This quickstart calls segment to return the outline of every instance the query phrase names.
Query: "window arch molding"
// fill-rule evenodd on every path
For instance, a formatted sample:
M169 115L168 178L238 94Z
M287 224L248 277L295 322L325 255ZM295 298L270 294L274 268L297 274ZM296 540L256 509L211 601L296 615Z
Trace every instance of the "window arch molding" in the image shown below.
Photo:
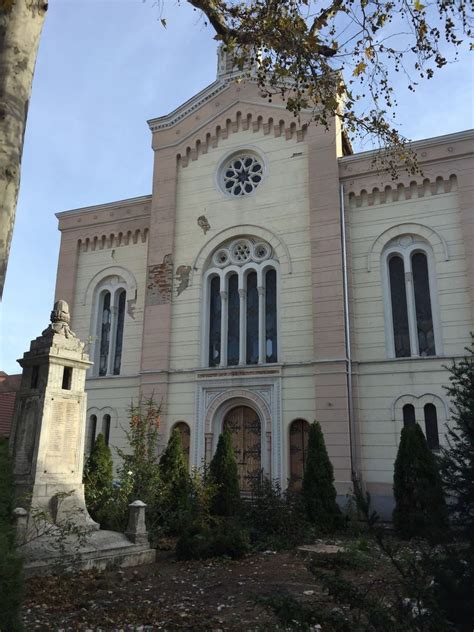
M415 411L415 418L422 430L426 436L425 425L425 405L430 404L435 405L437 416L437 422L439 434L439 442L441 446L446 445L445 434L444 430L450 419L449 406L444 398L434 393L425 393L421 395L407 394L401 395L394 399L391 406L391 418L394 423L395 446L399 445L401 434L404 424L403 409L407 404L413 406Z
M367 271L371 272L389 242L401 235L405 234L409 234L420 237L430 244L437 261L448 261L450 257L448 245L445 239L439 232L428 226L416 223L405 223L393 226L379 234L373 242L368 252L367 259Z
M389 358L404 357L416 358L422 356L436 357L443 354L443 347L441 326L439 314L436 266L436 260L430 243L418 234L406 233L399 233L387 243L381 253L380 259L384 309L385 335L387 354ZM431 318L434 341L434 353L420 353L417 314L417 306L416 289L413 276L413 256L422 253L426 258L429 306L431 311ZM403 298L406 302L405 308L409 353L397 355L395 345L394 320L394 314L389 266L391 260L399 257L403 263L403 278L399 281L403 286Z
M253 236L239 238L221 243L208 257L208 266L203 275L202 289L201 346L201 366L241 366L258 364L275 363L281 355L279 348L280 316L280 266L269 243ZM239 241L253 243L253 250L248 261L239 265L232 263L226 264L222 268L215 263L215 256L220 250L229 252ZM229 309L230 297L230 279L237 275L237 288L238 296L233 295L238 304L239 322L234 324L235 334L232 360L228 359L230 346L229 335L231 309ZM253 273L257 276L252 296L257 314L253 316L257 342L255 346L249 343L253 350L249 351L248 327L250 292L248 280ZM264 261L252 260L256 253L255 247L262 243L269 250ZM211 332L213 321L216 327L215 334L217 358L215 363L211 361L210 342L213 338ZM276 273L267 284L269 270ZM215 278L219 279L218 289L212 287ZM213 318L213 308L210 303L217 301ZM271 299L268 292L273 292Z
M211 256L218 248L223 243L231 240L240 238L245 239L247 235L251 235L256 239L266 242L270 244L280 265L281 275L292 274L292 262L289 249L283 238L272 231L260 225L248 224L240 224L229 227L220 231L202 246L192 264L192 273L190 277L190 286L202 276L194 274L197 272L202 272L210 262Z
M127 269L121 266L111 266L106 268L105 268L92 277L88 284L83 296L83 305L91 305L94 301L97 289L101 284L109 278L118 277L126 285L127 293L127 301L136 301L137 295L137 282L135 276Z

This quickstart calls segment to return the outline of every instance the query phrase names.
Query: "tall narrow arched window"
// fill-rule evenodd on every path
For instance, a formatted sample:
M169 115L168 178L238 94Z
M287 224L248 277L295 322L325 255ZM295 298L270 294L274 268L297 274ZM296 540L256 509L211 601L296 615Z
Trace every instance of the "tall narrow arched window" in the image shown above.
M403 424L405 427L410 425L414 425L416 422L415 409L413 405L411 404L407 404L403 406Z
M248 237L235 239L220 246L212 255L210 264L205 271L204 286L205 305L204 309L203 362L211 367L240 366L278 362L279 353L278 338L278 304L279 264L269 243Z
M396 357L406 357L411 355L408 319L407 302L405 286L405 276L404 263L402 257L398 256L392 256L389 261L390 288L392 312L393 330L395 353Z
M117 317L117 321L115 337L114 362L113 373L115 375L119 375L120 373L122 354L123 338L124 322L125 316L126 294L126 290L121 290L118 294Z
M246 334L246 341L247 351L246 358L247 364L257 364L259 357L259 297L257 283L257 273L252 271L247 275L247 311Z
M96 343L94 355L95 368L94 373L101 377L115 375L120 375L122 363L124 334L126 313L126 289L110 281L105 281L99 294L97 309L96 326Z
M429 403L424 406L425 428L425 434L428 446L430 449L435 450L439 448L439 438L438 425L436 405Z
M431 304L427 257L425 253L421 252L417 252L412 255L412 269L415 306L419 356L428 356L435 355L435 347L433 323Z
M290 447L290 487L294 490L301 489L307 457L307 451L309 432L309 423L303 419L297 419L292 422L289 429Z
M209 319L209 367L218 366L220 362L221 350L221 307L220 284L220 278L215 276L211 279L210 286L210 296Z
M228 281L228 326L227 349L227 362L229 366L238 365L239 363L239 351L240 329L240 303L238 287L238 275L235 273L229 276Z
M103 416L102 425L102 433L104 437L104 438L105 443L108 447L110 439L111 421L111 417L108 413Z
M190 451L190 434L191 434L189 425L185 422L177 422L173 428L179 430L183 452L186 463L189 469Z
M86 449L86 453L89 454L91 453L95 440L96 433L97 427L97 415L93 414L89 416L87 427L86 439L85 443Z
M108 371L108 364L110 344L111 316L111 293L107 291L102 294L100 329L100 342L99 346L100 350L99 361L99 376L105 376Z
M428 243L420 237L409 235L402 235L393 240L386 246L382 261L387 270L383 273L388 282L389 297L386 302L386 327L389 353L395 357L431 356L441 353L441 335L436 307L434 260Z
M277 362L278 353L277 332L277 290L276 269L268 269L265 275L265 347L266 363Z

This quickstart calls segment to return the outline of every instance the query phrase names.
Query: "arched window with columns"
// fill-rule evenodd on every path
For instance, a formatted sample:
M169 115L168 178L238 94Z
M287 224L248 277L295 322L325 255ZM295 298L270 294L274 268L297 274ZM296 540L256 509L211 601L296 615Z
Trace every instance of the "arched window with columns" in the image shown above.
M95 342L93 354L94 363L93 374L100 377L120 375L122 362L124 331L126 312L127 290L126 283L118 277L111 277L103 280L96 289L93 325L93 329Z
M272 248L267 242L251 237L246 237L227 241L216 249L204 274L204 291L203 364L212 367L242 366L277 362L279 357L278 340L278 301L279 265Z
M438 315L437 304L436 279L432 249L426 240L418 236L406 234L391 240L384 249L382 255L382 273L385 283L385 305L387 344L390 357L422 357L433 356L441 353L441 332Z

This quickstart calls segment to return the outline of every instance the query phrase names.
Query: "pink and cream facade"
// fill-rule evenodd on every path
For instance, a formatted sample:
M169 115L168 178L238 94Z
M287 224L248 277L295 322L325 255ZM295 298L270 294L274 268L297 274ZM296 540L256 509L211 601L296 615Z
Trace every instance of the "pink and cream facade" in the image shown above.
M105 432L111 445L124 447L128 406L143 394L162 400L162 444L176 425L181 430L192 468L211 458L223 426L231 427L244 490L261 471L284 485L302 475L308 421L320 420L341 496L349 490L352 472L360 476L377 500L390 499L394 460L403 424L418 420L434 450L443 441L450 408L443 386L448 381L444 365L462 354L473 326L474 305L473 172L473 132L464 132L414 143L423 174L412 178L401 172L397 183L373 169L373 152L352 155L336 122L328 132L314 125L300 127L281 103L262 100L255 82L238 82L221 67L217 81L170 114L150 121L154 159L152 195L57 214L62 235L56 294L71 305L72 328L81 339L90 339L90 356L94 363L87 380L89 446L95 433Z

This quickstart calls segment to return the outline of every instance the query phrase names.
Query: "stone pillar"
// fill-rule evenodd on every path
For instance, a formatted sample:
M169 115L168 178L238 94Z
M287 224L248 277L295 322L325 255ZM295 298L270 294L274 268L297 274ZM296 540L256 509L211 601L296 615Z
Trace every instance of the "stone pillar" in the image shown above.
M148 536L146 528L145 518L146 504L139 500L137 500L129 504L129 516L127 529L125 534L129 540L135 544L144 544L148 545Z
M51 316L51 323L41 336L31 342L30 349L18 362L23 368L21 385L16 399L10 443L13 455L16 503L29 511L28 528L33 527L31 508L45 512L54 523L65 519L85 528L98 529L99 525L90 518L85 505L82 477L86 418L86 405L85 381L86 371L92 364L84 350L84 345L71 330L69 308L65 301L60 300L55 303Z

